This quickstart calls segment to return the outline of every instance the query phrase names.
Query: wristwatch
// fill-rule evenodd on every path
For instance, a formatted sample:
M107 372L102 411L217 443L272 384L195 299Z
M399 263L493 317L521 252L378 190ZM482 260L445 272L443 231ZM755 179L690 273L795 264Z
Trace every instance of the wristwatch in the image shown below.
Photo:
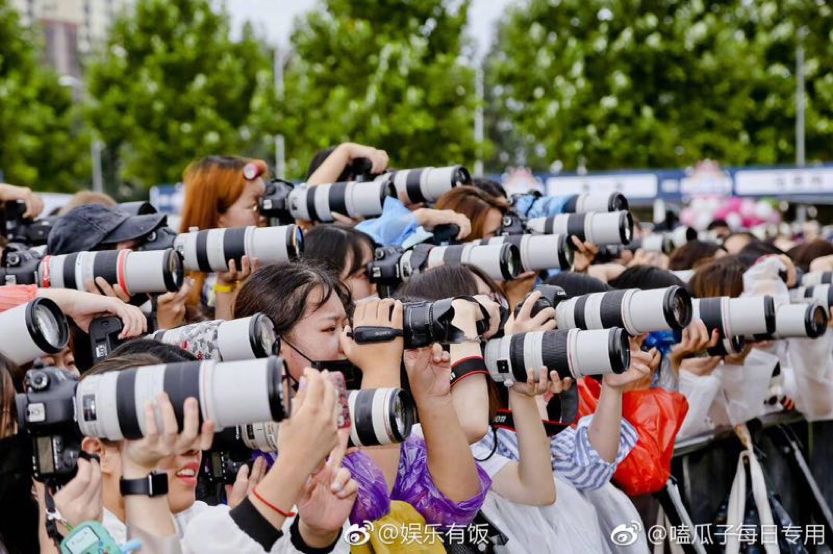
M120 492L122 496L135 495L144 495L150 497L163 496L168 493L168 478L167 473L161 472L151 472L146 477L138 479L120 479Z

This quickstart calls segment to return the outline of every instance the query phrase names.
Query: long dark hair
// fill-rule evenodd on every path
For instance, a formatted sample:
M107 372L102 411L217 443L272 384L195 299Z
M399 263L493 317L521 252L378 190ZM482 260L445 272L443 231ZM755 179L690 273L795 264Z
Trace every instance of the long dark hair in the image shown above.
M743 274L747 268L743 261L736 255L728 255L701 265L697 268L689 283L690 291L695 298L702 298L724 296L739 297L743 291Z
M671 255L669 259L669 267L670 271L689 270L694 268L699 264L712 258L723 248L715 243L697 240L690 241L676 249Z
M643 265L636 265L628 268L617 277L610 280L608 284L613 287L619 289L637 288L644 289L652 289L663 288L675 285L682 286L686 284L671 272L651 266Z
M355 229L335 224L317 225L304 234L304 260L310 262L314 262L324 267L339 277L346 271L346 275L352 275L362 268L363 262L363 248L369 248L372 254L374 247L373 239L368 235ZM348 257L350 262L348 267Z
M311 302L310 297L311 293L320 287L323 293L321 299L312 307L313 311L321 307L334 293L342 302L349 315L352 305L349 291L336 277L322 267L304 262L291 262L293 263L267 265L254 272L239 290L234 307L234 318L246 317L262 312L272 319L278 335L287 336L302 318Z

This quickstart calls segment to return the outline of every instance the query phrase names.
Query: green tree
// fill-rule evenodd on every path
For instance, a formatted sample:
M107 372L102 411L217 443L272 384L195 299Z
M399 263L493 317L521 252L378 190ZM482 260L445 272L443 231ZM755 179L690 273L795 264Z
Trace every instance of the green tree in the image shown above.
M826 3L797 0L750 2L743 0L618 0L532 0L510 10L499 29L498 40L487 60L486 74L493 121L490 132L502 152L492 163L525 162L537 169L546 169L556 160L569 170L584 164L591 169L634 167L679 167L707 157L732 165L794 162L795 51L799 29L806 28L808 95L808 153L810 158L830 158L833 71L832 10Z
M91 98L89 120L106 146L109 167L117 172L118 179L134 182L143 187L178 181L189 160L208 154L236 154L264 156L268 150L268 138L277 128L276 108L270 56L250 26L245 27L240 42L231 41L227 13L213 10L211 0L138 0L134 13L117 21L112 28L106 48L89 67L88 88Z
M394 165L401 167L471 163L476 155L473 135L474 91L474 71L460 60L464 49L463 33L468 11L469 0L453 2L441 0L322 0L317 8L296 21L291 40L293 55L287 69L282 128L286 137L289 175L302 178L315 151L349 140L372 145L387 150Z
M78 115L73 103L72 90L60 84L56 73L40 66L34 30L25 29L20 26L19 16L7 0L0 0L0 171L5 182L29 186L38 191L71 191L82 185L89 172L88 144L80 133Z

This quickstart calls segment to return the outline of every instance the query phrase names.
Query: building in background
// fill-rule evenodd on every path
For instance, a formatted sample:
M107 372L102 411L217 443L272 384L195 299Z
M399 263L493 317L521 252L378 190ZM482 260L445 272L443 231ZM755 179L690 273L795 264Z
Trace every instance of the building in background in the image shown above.
M110 25L124 10L133 6L134 0L11 0L20 15L22 24L26 26L39 26L43 31L46 61L60 74L80 78L80 58L105 42Z

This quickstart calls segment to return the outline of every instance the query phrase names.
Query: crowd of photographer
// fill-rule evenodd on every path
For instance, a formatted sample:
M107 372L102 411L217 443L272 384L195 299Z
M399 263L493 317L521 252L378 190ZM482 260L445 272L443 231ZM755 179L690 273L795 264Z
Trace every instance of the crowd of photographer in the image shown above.
M0 185L3 206L0 305L0 502L8 508L0 522L0 552L312 552L647 552L656 510L635 499L665 488L675 442L787 410L820 421L833 416L833 334L828 325L833 296L833 246L824 241L784 235L768 241L715 220L709 230L642 228L622 194L507 195L498 182L472 178L462 165L390 171L386 152L348 142L315 156L303 185L270 178L264 161L214 155L194 162L184 170L185 203L178 232L146 203L115 204L109 197L82 193L57 215L43 215L39 196L22 187ZM760 522L774 519L759 502Z

